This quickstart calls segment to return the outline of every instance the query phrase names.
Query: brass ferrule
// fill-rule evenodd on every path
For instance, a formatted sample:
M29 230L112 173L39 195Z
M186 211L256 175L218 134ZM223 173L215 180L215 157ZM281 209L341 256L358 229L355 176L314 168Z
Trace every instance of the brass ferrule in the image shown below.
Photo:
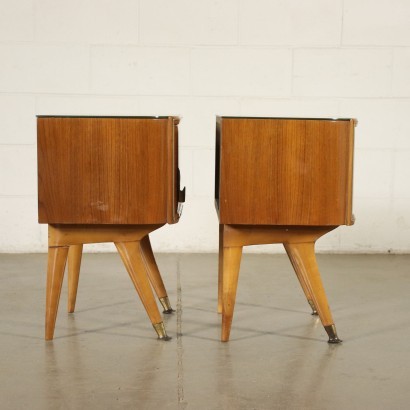
M333 325L324 326L325 329L329 337L328 343L333 344L341 343L342 341L340 338L339 340L334 323Z
M312 309L312 315L318 315L318 313L315 306L313 301L309 299L308 302Z
M174 311L171 306L168 296L164 296L166 297L159 298L159 300L164 310L163 313L168 314L174 312Z
M159 322L161 323L153 324L153 326L158 336L158 339L163 340L170 340L171 338L167 335L165 327L163 322Z

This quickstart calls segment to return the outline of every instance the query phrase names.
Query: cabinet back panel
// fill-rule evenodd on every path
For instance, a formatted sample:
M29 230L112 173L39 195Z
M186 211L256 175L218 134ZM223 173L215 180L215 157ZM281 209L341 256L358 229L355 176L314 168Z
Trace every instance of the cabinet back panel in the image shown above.
M346 120L260 119L222 118L220 122L220 154L219 209L220 223L229 224L317 225L338 225L351 223L351 205L353 138L353 121Z

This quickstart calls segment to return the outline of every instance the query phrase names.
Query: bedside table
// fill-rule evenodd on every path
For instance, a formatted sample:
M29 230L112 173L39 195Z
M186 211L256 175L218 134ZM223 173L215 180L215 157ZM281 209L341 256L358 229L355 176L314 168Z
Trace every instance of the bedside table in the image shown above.
M355 119L258 118L238 117L216 117L216 150L215 203L220 222L219 251L218 311L222 314L222 341L229 341L243 246L260 244L283 243L304 292L314 314L318 314L329 337L329 343L340 343L321 280L315 256L314 246L317 239L341 225L350 225L354 223L352 212L353 151Z
M87 243L114 242L152 323L160 339L168 339L164 325L151 289L150 280L166 313L172 312L164 285L153 255L148 234L166 224L178 223L186 192L179 190L178 150L178 117L92 117L70 116L37 116L38 149L38 203L39 223L46 223L49 227L45 338L49 340L53 338L59 300L67 256L69 261L68 278L69 293L68 312L74 312L82 250L82 245Z

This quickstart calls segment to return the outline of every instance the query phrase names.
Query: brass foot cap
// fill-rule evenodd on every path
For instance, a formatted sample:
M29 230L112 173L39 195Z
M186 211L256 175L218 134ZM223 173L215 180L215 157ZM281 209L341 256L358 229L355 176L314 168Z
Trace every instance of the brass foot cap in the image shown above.
M308 300L308 302L311 308L312 308L312 311L311 315L318 315L318 313L315 306L313 301L312 300Z
M337 344L342 342L342 340L338 338L338 336L336 330L335 325L330 325L328 326L324 326L325 329L329 337L328 343L331 344Z
M158 336L158 339L161 340L166 341L171 340L171 337L168 336L165 329L163 322L159 322L161 323L153 324L153 326Z
M170 304L170 302L168 296L164 296L166 297L159 298L159 300L164 310L163 311L164 314L171 314L176 311L174 310L173 310Z
M328 343L331 344L338 344L343 342L342 340L337 337L335 338L329 338Z

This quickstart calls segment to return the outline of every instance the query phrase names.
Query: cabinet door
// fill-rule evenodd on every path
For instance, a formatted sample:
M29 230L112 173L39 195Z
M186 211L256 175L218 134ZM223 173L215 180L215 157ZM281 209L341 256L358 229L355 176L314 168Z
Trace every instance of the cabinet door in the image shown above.
M352 189L353 137L354 123L348 120L251 119L236 118L223 118L220 125L219 150L219 195L218 195L220 222L226 224L320 225L339 225L352 223L351 207Z
M167 223L167 118L160 119L84 117L46 117L38 119L38 173L39 223L102 224L154 224Z

